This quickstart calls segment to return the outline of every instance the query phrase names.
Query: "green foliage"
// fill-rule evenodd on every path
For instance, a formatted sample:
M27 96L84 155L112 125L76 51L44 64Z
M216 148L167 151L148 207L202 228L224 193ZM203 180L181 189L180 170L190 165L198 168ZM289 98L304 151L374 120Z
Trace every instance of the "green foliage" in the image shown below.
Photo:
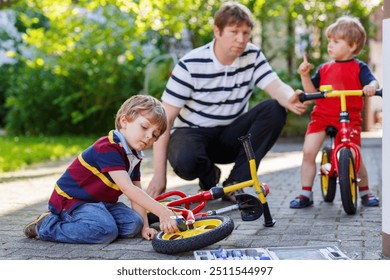
M145 67L153 58L169 53L173 37L177 42L182 39L184 29L189 30L193 47L199 47L213 38L213 15L222 2L215 0L77 0L26 0L21 1L9 1L6 7L15 10L18 15L16 26L22 36L17 49L9 54L18 59L18 64L0 67L0 126L6 125L7 131L21 135L46 135L102 133L113 127L115 113L122 102L132 95L143 92ZM301 61L299 54L294 52L297 38L294 31L297 24L306 25L308 33L302 36L310 43L306 48L312 64L317 65L327 59L324 29L339 16L348 14L359 17L370 35L375 31L369 19L370 14L382 3L377 1L348 1L266 0L242 0L252 11L260 29L255 35L271 64L277 60L284 60L282 79L295 88L300 88L296 75L296 69ZM148 82L148 94L160 97L172 66L166 61L155 65ZM302 130L295 127L303 117L289 116L288 134ZM251 103L259 102L259 98L268 98L263 92L255 93ZM368 52L367 46L360 59L366 60Z
M148 94L160 99L163 92L165 88L167 81L171 74L171 72L177 61L177 58L174 56L166 55L156 56L156 60L152 60L146 67L145 72L144 82L144 86L143 90Z
M8 83L9 79L8 74L8 66L4 66L0 67L0 127L4 127L5 123L6 110L4 105L5 103L5 92L8 87Z
M38 162L62 159L79 154L79 153L92 144L93 144L96 138L90 137L77 137L73 136L53 137L37 137L9 136L0 136L0 172L7 172L25 168L27 166Z
M33 51L33 55L29 58L21 56L19 64L13 67L8 91L6 105L8 109L7 122L7 130L13 133L37 135L41 133L48 134L66 134L70 133L85 134L104 132L109 128L113 127L114 116L121 103L131 95L138 94L142 87L142 69L139 65L143 64L141 35L139 36L140 29L135 26L135 11L122 12L118 7L112 5L100 6L92 10L78 6L68 5L61 1L47 9L47 15L31 19L28 12L22 15L21 20L26 28L24 41ZM41 18L50 18L50 28L44 28L39 23Z

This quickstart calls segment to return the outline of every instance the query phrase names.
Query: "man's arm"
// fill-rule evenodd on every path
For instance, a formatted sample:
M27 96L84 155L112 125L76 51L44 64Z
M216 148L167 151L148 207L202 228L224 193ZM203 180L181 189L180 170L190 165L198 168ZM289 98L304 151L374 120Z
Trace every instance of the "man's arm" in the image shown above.
M166 130L164 134L160 136L157 142L154 143L153 148L153 156L154 170L154 174L150 183L146 191L150 196L154 198L166 189L167 177L166 178L167 170L167 160L168 146L170 138L170 131L173 125L174 121L179 114L180 108L170 105L164 102L162 102L167 114L168 121L168 125Z
M299 90L294 91L291 87L283 82L278 78L272 82L264 89L272 98L277 100L281 106L282 106L296 114L299 115L303 114L307 108L308 104L307 102L303 103L299 102L299 94L302 92Z

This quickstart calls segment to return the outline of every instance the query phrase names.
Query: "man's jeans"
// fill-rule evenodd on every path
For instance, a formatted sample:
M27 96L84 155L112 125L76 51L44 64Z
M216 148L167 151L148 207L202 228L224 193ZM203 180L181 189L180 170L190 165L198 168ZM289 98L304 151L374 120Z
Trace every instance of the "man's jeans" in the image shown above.
M97 203L87 203L78 207L69 214L64 210L58 215L50 214L43 219L38 229L38 236L40 240L68 243L109 243L113 241L118 237L132 237L138 234L141 230L143 226L143 220L139 213L120 202L116 203L106 203L101 202Z

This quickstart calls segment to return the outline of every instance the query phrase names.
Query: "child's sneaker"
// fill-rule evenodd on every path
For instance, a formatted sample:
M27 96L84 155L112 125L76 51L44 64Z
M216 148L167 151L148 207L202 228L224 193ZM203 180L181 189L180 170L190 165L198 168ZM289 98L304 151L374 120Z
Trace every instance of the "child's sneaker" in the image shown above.
M42 220L52 212L48 211L43 213L34 220L26 225L23 230L24 233L26 237L31 238L36 238L38 235L38 228L42 222Z
M310 198L303 195L299 195L299 196L295 198L295 199L290 202L290 208L303 208L308 207L312 205L313 205L313 200Z
M361 197L361 202L363 206L370 207L374 207L379 206L379 198L371 194L367 194Z

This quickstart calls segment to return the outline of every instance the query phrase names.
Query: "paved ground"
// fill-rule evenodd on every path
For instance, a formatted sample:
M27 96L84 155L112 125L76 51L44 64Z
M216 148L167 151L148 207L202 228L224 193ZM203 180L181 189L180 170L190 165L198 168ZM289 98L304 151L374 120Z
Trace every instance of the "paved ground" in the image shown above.
M263 226L263 217L256 221L245 222L240 219L240 214L237 210L226 214L233 218L235 225L233 233L225 239L205 249L230 248L253 248L332 245L339 247L349 258L367 260L381 260L382 240L381 236L382 212L381 207L365 208L359 205L356 215L346 215L342 207L339 192L332 204L323 202L317 177L314 198L314 207L296 210L289 208L289 201L299 194L299 178L302 142L288 142L281 139L272 150L262 162L259 169L260 180L268 184L272 192L267 197L271 212L276 222L275 227L267 228ZM25 171L0 175L0 259L8 260L79 259L85 260L112 259L128 260L155 259L159 260L170 259L190 260L195 258L192 252L173 255L160 254L154 251L150 242L139 238L118 240L110 244L98 245L83 245L63 244L27 239L22 232L23 226L45 210L55 181L65 169L69 161L63 161L50 164L44 164ZM370 183L373 192L381 196L382 157L381 150L381 133L372 135L368 134L363 140L363 155L369 173ZM170 172L169 179L170 188L177 188L189 194L195 193L198 189L196 181L183 181ZM146 186L151 177L152 163L149 151L143 165L143 176ZM217 209L228 205L218 200L209 202L208 209ZM231 166L221 166L223 177L227 175ZM250 188L247 192L253 192Z

